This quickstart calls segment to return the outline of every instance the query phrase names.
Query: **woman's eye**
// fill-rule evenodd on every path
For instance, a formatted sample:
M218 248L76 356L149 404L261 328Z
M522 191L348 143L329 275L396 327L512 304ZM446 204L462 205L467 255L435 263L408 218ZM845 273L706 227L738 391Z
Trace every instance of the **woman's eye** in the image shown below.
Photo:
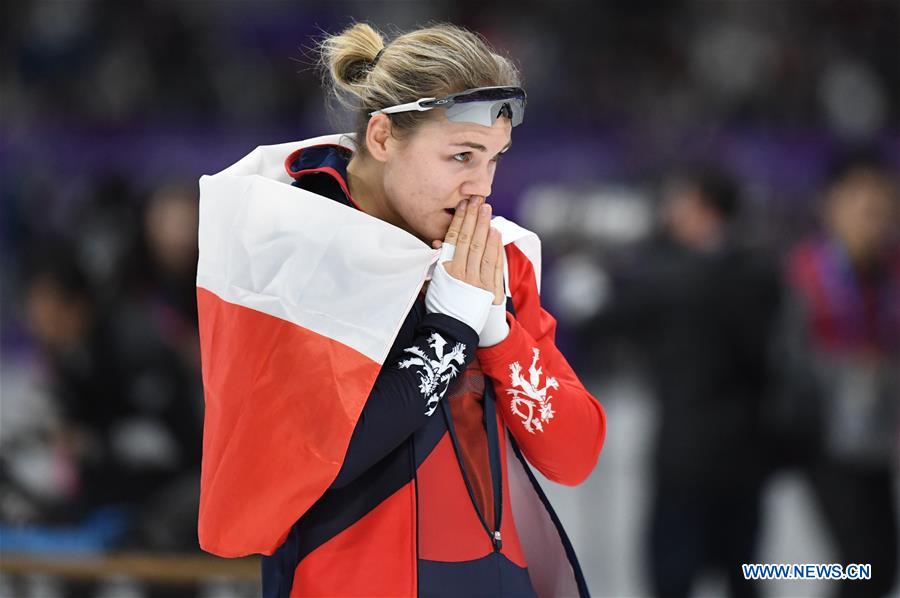
M454 154L453 159L459 162L468 162L469 158L470 152L461 152L463 153Z

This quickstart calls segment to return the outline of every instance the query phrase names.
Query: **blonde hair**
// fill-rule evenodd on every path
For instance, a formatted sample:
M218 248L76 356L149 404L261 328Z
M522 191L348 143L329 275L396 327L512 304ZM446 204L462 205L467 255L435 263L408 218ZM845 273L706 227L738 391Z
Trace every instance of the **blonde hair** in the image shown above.
M455 25L439 24L401 34L387 44L381 34L368 24L355 23L337 35L328 36L319 42L320 61L326 84L342 106L356 114L356 130L359 150L365 150L365 136L370 112L393 105L411 102L424 97L438 97L476 87L501 85L520 86L520 74L509 59L496 53L482 36ZM404 112L390 115L393 130L411 132L429 116L429 112Z

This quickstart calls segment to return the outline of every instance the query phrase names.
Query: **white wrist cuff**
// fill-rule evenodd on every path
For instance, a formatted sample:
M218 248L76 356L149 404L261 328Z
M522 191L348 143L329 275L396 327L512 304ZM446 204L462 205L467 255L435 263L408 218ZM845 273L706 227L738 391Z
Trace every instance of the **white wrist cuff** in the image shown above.
M501 303L497 305L491 304L488 317L484 327L479 337L478 347L489 347L497 344L506 339L510 331L510 328L506 318L506 305Z
M455 244L443 242L441 247L438 260L430 266L426 279L430 281L433 277L438 264L445 261L449 261L453 259L455 255Z
M487 319L494 296L492 292L476 287L451 276L443 267L443 256L438 262L427 290L425 298L426 312L431 313L442 313L453 317L467 324L479 334L483 328Z
M455 255L455 244L449 243L443 243L441 247L441 254L440 261L449 261L453 259Z

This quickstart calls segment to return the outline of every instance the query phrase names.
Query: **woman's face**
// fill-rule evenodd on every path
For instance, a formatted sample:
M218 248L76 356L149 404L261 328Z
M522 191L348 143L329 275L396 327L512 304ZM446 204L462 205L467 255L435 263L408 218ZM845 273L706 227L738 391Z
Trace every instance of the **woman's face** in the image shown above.
M384 190L389 207L400 222L400 226L430 245L435 240L443 240L452 219L453 211L461 200L479 196L486 198L490 195L492 182L500 155L509 148L511 141L511 121L505 117L498 118L491 127L470 123L448 121L441 112L413 132L400 138L393 138L387 145L387 159L384 165Z

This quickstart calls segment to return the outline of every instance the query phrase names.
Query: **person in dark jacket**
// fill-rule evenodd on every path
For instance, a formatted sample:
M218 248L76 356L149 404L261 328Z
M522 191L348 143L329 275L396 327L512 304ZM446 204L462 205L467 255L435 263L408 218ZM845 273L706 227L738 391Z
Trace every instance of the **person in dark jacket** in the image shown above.
M701 168L670 179L663 207L664 234L650 243L631 272L616 277L610 301L580 329L584 339L593 346L619 336L636 343L649 366L654 393L661 408L653 462L654 493L649 523L649 560L654 590L659 597L687 596L701 572L708 568L725 575L732 596L755 596L754 587L741 576L741 563L752 562L760 516L760 491L765 468L762 442L761 411L768 374L766 362L768 337L779 296L776 272L769 260L737 245L731 226L738 209L738 190L732 178L719 169Z

